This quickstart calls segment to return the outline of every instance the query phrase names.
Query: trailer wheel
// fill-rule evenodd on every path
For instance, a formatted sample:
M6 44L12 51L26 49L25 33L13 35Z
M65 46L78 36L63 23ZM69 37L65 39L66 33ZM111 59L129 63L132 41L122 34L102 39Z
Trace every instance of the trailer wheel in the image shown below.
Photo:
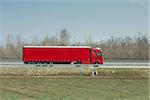
M49 62L49 64L55 64L53 62Z
M69 64L77 64L77 61L73 61Z
M28 62L24 62L24 64L30 64Z

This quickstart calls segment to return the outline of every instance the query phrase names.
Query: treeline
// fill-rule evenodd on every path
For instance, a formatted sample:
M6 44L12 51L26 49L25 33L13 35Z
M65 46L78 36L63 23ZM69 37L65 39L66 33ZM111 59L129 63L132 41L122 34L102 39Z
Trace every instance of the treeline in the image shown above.
M51 36L53 37L45 36L46 37L42 40L36 39L37 38L30 40L32 41L26 41L23 37L14 35L8 35L5 42L4 40L0 45L0 59L22 59L23 51L23 46L29 46L27 45L34 46L63 46L67 45L78 46L84 46L99 47L103 50L105 59L112 59L110 60L117 59L131 59L148 60L150 56L149 51L149 46L150 46L149 42L148 37L146 34L138 33L133 37L128 37L130 36L124 37L114 37L112 36L108 39L104 41L93 42L91 38L88 39L84 42L79 42L81 41L75 42L69 42L71 41L70 38L71 37L69 32L66 31L68 30L62 29L58 35L59 36Z
M123 38L119 37L114 37L112 36L111 38L104 42L101 42L97 45L99 46L103 49L105 56L105 58L110 59L130 59L137 60L135 59L144 60L148 60L150 56L149 49L149 45L150 47L149 41L147 36L140 33L138 33L138 34L134 36L136 37L128 37L128 36Z

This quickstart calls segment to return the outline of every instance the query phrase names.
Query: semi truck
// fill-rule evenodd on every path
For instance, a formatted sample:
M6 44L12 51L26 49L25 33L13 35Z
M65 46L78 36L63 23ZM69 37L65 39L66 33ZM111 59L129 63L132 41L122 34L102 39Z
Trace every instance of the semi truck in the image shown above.
M25 64L37 64L41 63L51 64L102 64L104 63L104 59L102 50L101 49L97 47L93 48L88 46L24 46L23 49L23 60Z

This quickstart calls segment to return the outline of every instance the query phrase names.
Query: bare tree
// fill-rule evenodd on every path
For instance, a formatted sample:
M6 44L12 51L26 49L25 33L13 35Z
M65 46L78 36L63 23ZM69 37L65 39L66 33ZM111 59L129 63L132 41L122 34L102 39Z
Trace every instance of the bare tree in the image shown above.
M20 36L16 36L15 43L16 41L16 47L15 45L17 53L16 56L17 54L17 58L21 59L23 54L23 46L27 44L25 43L23 38Z
M70 37L69 31L68 33L66 29L62 29L59 35L59 45L66 46L64 45L69 45L69 41Z
M138 53L138 57L136 57L140 59L141 58L145 59L148 58L148 46L149 48L148 36L146 34L138 33L138 36L137 34L138 37L135 37L136 46L137 50L135 51L137 55Z
M94 43L92 39L92 35L90 34L89 34L84 37L88 38L85 40L85 45L94 47Z
M45 37L42 43L44 46L53 46L58 45L57 41L57 37L56 36L48 37L50 36L45 36Z
M4 52L6 53L4 53L6 58L16 58L17 54L16 56L17 53L16 52L15 44L15 40L14 42L15 36L10 34L9 34L6 39L5 50Z
M4 46L2 45L0 45L0 59L3 59L5 57L4 52Z
M29 43L29 45L36 46L41 45L41 43L38 37L36 35L34 38L33 36L31 43Z

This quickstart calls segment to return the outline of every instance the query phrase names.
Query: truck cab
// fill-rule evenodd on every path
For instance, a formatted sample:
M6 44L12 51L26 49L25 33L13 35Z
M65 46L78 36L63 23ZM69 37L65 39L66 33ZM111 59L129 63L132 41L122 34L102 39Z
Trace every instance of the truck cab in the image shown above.
M91 63L94 64L103 64L104 62L103 52L102 52L101 48L95 47L97 48L92 48L91 51Z

